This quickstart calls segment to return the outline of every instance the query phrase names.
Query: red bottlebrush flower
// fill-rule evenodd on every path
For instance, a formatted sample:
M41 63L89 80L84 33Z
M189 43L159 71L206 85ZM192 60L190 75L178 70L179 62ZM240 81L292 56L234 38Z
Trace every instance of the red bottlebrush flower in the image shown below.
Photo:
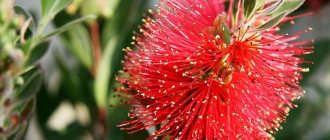
M163 0L154 19L149 18L145 19L144 28L140 28L142 33L136 39L135 50L125 49L127 53L124 64L124 72L128 77L117 77L123 85L121 89L131 98L127 102L133 106L128 116L134 120L123 122L120 126L123 130L134 132L154 126L160 127L149 139L154 139L158 137L184 140L193 139L269 139L274 131L281 128L279 124L284 121L290 108L295 107L291 102L302 95L302 90L298 83L302 77L300 73L308 70L299 66L306 61L298 57L312 52L312 47L303 47L312 41L294 41L305 31L290 35L283 35L278 32L280 28L275 24L292 19L284 17L288 14L288 8L283 12L278 11L283 3L277 2L257 3L252 6L242 1L230 1L227 5L225 0ZM289 10L299 7L302 2ZM224 7L229 4L229 8Z

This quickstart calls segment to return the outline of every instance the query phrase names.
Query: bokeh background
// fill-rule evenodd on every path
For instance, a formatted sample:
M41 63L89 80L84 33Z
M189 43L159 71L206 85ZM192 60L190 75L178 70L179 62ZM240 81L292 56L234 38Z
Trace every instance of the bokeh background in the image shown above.
M42 67L46 76L44 84L38 95L36 111L27 131L25 140L72 140L76 139L89 140L99 139L120 140L134 140L145 139L154 129L139 132L132 134L119 130L116 126L121 121L126 119L129 107L121 103L115 89L118 85L114 79L121 67L121 61L124 54L121 49L130 46L134 31L138 31L138 26L142 24L142 19L148 15L148 9L155 9L156 0L74 0L72 4L55 17L54 22L46 29L49 31L70 21L85 15L97 15L97 19L77 26L51 40L51 47L42 61ZM315 52L305 58L315 63L304 67L310 67L310 72L304 74L302 85L306 92L303 98L295 102L299 107L291 111L282 129L276 133L275 138L281 140L330 140L330 16L330 0L307 0L303 6L293 14L300 14L306 12L313 12L313 16L307 16L296 19L294 24L287 26L283 26L283 33L292 33L312 27L313 31L303 35L300 39L315 39ZM40 19L40 0L16 0L15 4L26 8L34 15L35 21Z

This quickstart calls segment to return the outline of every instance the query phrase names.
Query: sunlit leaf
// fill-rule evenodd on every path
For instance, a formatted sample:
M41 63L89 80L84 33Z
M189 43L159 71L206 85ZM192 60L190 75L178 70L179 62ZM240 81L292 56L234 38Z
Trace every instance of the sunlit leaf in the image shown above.
M232 4L233 3L232 11L233 10L232 12L233 16L234 20L233 18L234 22L237 22L238 18L238 16L239 12L238 14L239 10L238 12L240 5L239 4L239 0L233 0Z
M243 5L244 9L244 16L249 19L250 18L252 17L257 10L265 4L265 0L244 0L243 3L244 1Z
M257 28L257 30L264 30L272 27L277 25L277 24L281 22L281 21L288 13L289 12L285 12L275 17L268 21L264 24Z
M282 1L274 10L267 14L274 16L276 16L282 14L283 12L287 12L288 14L300 7L304 2L306 0L282 0Z
M244 5L243 3L244 9L244 16L248 18L249 16L250 18L250 16L254 10L256 6L257 0L244 0Z

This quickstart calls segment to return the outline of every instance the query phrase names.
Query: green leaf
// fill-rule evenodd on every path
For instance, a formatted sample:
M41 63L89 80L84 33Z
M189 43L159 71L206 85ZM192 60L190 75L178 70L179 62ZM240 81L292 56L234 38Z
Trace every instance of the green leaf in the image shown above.
M49 48L49 42L44 42L40 44L33 48L26 63L26 66L34 65L34 64L38 63L38 62L46 53Z
M244 0L243 7L244 5L244 16L247 18L249 18L254 11L255 8L258 0Z
M251 18L256 11L261 7L264 6L265 2L265 0L244 0L243 7L244 5L244 15L247 19Z
M98 68L97 67L96 78L94 84L94 88L95 96L97 103L97 105L101 107L108 106L108 100L107 95L111 94L110 87L113 87L114 78L114 74L120 69L121 65L120 61L121 61L123 53L122 48L127 46L131 37L130 31L134 28L131 28L136 26L138 20L141 15L137 13L145 12L144 9L148 3L148 0L136 0L132 1L120 1L117 8L115 8L114 14L105 24L105 28L102 32L102 43L105 48ZM131 19L137 19L135 20L129 20Z
M116 47L117 39L114 37L109 40L109 44L106 48L98 68L97 67L96 77L94 85L94 88L95 96L98 106L103 107L107 106L107 99L109 82L110 76L113 71L111 71L112 62L111 59L113 57Z
M283 12L287 12L287 14L288 14L294 11L300 7L304 2L306 0L282 0L282 1L274 10L269 13L269 15L276 16L282 14Z
M23 8L19 6L14 6L14 10L16 14L21 15L23 15L24 16L26 20L31 18L32 20L30 23L29 27L30 31L34 32L36 29L36 25L34 20L33 19L32 15Z
M265 5L266 0L256 0L257 2L256 3L255 10L257 10Z
M43 37L43 33L46 27L50 21L51 20L62 10L68 6L71 2L73 0L41 0L42 17L39 23L35 34L36 38L33 39L31 43L31 48L35 47L35 46L41 42L44 42L49 37Z
M224 23L223 22L222 27L224 34L224 41L228 44L230 44L231 40L231 32L228 26Z
M93 15L88 15L90 16L85 16L72 21L54 30L53 32L49 33L43 37L45 38L43 39L46 39L54 35L59 34L65 31L66 31L71 28L83 22L91 19L95 19L97 17Z
M239 3L240 5L239 0L233 0L233 8L232 6L233 10L232 12L233 16L234 19L232 20L235 22L237 22L239 13L238 12L240 6Z
M20 100L28 99L34 96L39 90L42 84L42 73L39 66L37 66L30 69L24 73L23 72L22 76L24 80L24 84L17 89L16 97Z
M280 23L283 18L287 16L286 15L289 13L287 12L283 12L283 13L275 17L264 24L257 28L257 31L264 30L272 27L275 26L279 23Z
M73 0L41 0L42 12L42 16L44 17L49 16L51 20L55 15L62 10L68 6L72 1Z
M225 43L229 44L231 41L231 32L225 21L226 19L227 18L221 15L218 15L215 20L214 19L213 25L215 28L217 36L219 35L224 41Z

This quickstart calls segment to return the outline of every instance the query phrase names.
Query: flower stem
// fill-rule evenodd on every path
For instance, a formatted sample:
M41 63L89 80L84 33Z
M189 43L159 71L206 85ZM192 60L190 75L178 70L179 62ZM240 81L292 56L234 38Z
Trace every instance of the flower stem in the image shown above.
M95 77L99 62L100 62L101 54L100 40L99 35L99 25L97 21L95 19L90 25L91 36L92 44L92 50L94 63L92 68L91 71L92 75Z

